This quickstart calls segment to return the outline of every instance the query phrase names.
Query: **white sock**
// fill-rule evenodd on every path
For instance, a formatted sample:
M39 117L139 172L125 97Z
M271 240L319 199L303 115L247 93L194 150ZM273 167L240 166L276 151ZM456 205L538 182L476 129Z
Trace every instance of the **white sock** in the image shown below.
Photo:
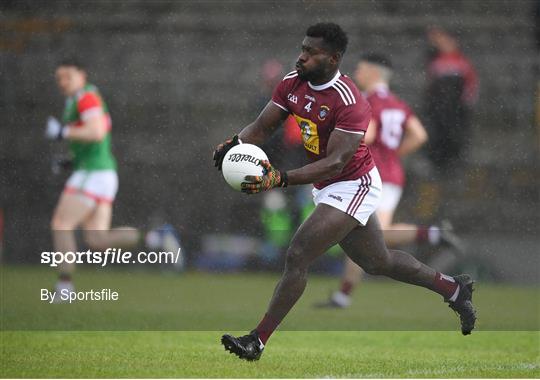
M150 249L155 249L153 250L160 248L162 242L160 241L162 240L160 235L159 232L155 230L151 230L146 234L145 241L146 246Z
M332 301L336 303L338 305L342 307L346 307L350 306L351 302L350 296L349 296L345 294L340 291L337 291L332 294Z
M429 243L433 245L437 245L440 243L441 237L441 231L439 227L437 226L430 226L428 229L428 239Z
M59 280L56 284L56 288L55 290L59 293L63 292L61 291L65 289L66 289L70 292L74 291L74 286L72 282L71 281Z

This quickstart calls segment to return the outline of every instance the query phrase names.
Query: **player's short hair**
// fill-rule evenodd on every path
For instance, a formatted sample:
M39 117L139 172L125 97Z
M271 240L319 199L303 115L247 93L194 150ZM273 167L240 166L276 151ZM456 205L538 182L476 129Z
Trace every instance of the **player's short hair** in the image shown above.
M58 62L57 67L74 67L82 71L86 71L86 68L82 61L75 57L66 57Z
M382 54L378 53L367 53L363 55L362 55L360 60L380 66L381 66L389 70L393 70L393 66L391 61L390 58Z
M392 77L393 69L391 60L386 56L382 54L378 53L367 53L362 55L360 60L371 64L376 65L381 76L383 80L389 83Z
M338 24L329 22L325 23L322 22L309 26L306 32L306 36L311 37L318 38L322 38L324 42L333 52L337 52L343 55L346 50L348 42L348 38L346 34L343 30Z

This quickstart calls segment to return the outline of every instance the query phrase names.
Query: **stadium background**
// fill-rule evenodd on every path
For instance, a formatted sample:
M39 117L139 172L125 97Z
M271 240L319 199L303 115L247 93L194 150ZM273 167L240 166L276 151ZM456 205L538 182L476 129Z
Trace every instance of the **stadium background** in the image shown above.
M0 0L0 340L0 377L15 378L259 377L372 378L390 377L507 378L516 377L539 378L540 274L539 197L540 100L538 90L540 1L406 1L68 1ZM202 254L204 236L216 233L262 237L259 216L261 197L245 197L229 189L213 166L210 155L215 145L255 117L254 99L259 97L261 64L274 58L291 68L307 25L324 20L337 21L349 33L350 45L341 71L350 75L361 52L377 50L389 54L397 68L393 88L424 118L426 27L434 24L456 31L464 51L476 67L480 81L480 98L475 110L470 146L465 166L454 173L426 171L425 151L407 160L409 183L397 219L428 223L447 216L471 247L467 260L486 270L472 273L479 278L474 301L480 315L476 331L465 338L457 330L457 319L434 293L391 281L363 282L349 310L314 310L312 306L338 285L335 277L311 275L306 293L274 335L261 361L251 366L225 354L218 340L223 332L248 331L258 321L277 280L279 273L166 273L150 268L77 268L77 288L110 287L123 295L119 302L50 305L38 299L38 289L52 286L55 274L51 268L37 264L40 251L51 248L49 221L67 174L52 175L51 156L65 151L65 144L46 142L43 135L47 115L60 116L64 100L54 84L54 67L63 56L76 54L88 65L90 80L101 89L113 117L113 148L119 163L120 187L112 224L147 227L165 219L180 229L191 267Z
M242 196L228 189L211 163L212 148L252 119L258 113L251 105L259 90L261 64L276 57L287 67L292 67L305 27L318 20L338 21L349 34L350 45L341 71L351 73L361 52L378 50L391 55L397 69L393 87L422 116L425 75L426 26L437 25L456 31L464 52L476 66L480 81L480 99L475 109L471 145L465 168L454 175L425 174L421 154L409 161L410 183L399 216L426 223L444 216L450 218L471 245L471 254L489 267L492 279L538 284L539 204L538 128L535 124L535 97L538 76L537 1L342 1L268 2L206 1L202 2L134 1L42 2L6 0L0 4L0 126L0 198L4 219L4 262L36 264L40 250L50 247L49 219L67 174L53 176L50 169L50 158L62 145L45 141L42 134L47 115L60 115L64 101L56 88L53 75L56 63L66 55L78 55L88 67L90 81L100 88L110 108L113 120L113 148L119 163L120 188L112 224L146 227L154 220L167 220L180 229L187 252L193 257L201 250L201 236L211 233L261 234L257 227L259 199Z

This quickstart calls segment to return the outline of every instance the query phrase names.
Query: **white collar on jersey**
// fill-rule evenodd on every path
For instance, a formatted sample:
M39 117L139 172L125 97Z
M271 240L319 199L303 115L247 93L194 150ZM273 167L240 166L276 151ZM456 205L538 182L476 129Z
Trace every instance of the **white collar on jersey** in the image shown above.
M388 96L389 90L388 84L387 84L383 82L379 82L374 85L372 91L369 93L377 93L379 96L384 97Z
M338 70L336 74L333 79L332 78L329 82L319 85L314 85L309 82L308 83L309 87L314 90L316 91L320 91L328 88L335 84L340 77L341 75L340 71Z
M388 92L389 90L389 88L387 84L383 82L379 82L374 85L374 91L381 92Z

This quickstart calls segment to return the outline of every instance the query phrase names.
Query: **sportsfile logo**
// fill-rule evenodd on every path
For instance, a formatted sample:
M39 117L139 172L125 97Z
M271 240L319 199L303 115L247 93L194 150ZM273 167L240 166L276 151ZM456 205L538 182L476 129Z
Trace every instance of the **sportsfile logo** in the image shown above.
M148 252L142 251L135 254L129 251L125 251L115 248L108 248L104 251L90 251L92 250L71 252L72 251L62 252L51 252L45 251L41 253L41 264L45 264L51 267L56 267L63 263L72 264L92 264L104 267L110 264L176 264L180 263L182 259L181 248L178 248L177 252L168 251L158 252Z
M247 154L243 154L237 153L235 154L231 154L229 157L228 161L233 162L240 162L244 161L252 163L255 165L259 165L261 160L257 158Z

